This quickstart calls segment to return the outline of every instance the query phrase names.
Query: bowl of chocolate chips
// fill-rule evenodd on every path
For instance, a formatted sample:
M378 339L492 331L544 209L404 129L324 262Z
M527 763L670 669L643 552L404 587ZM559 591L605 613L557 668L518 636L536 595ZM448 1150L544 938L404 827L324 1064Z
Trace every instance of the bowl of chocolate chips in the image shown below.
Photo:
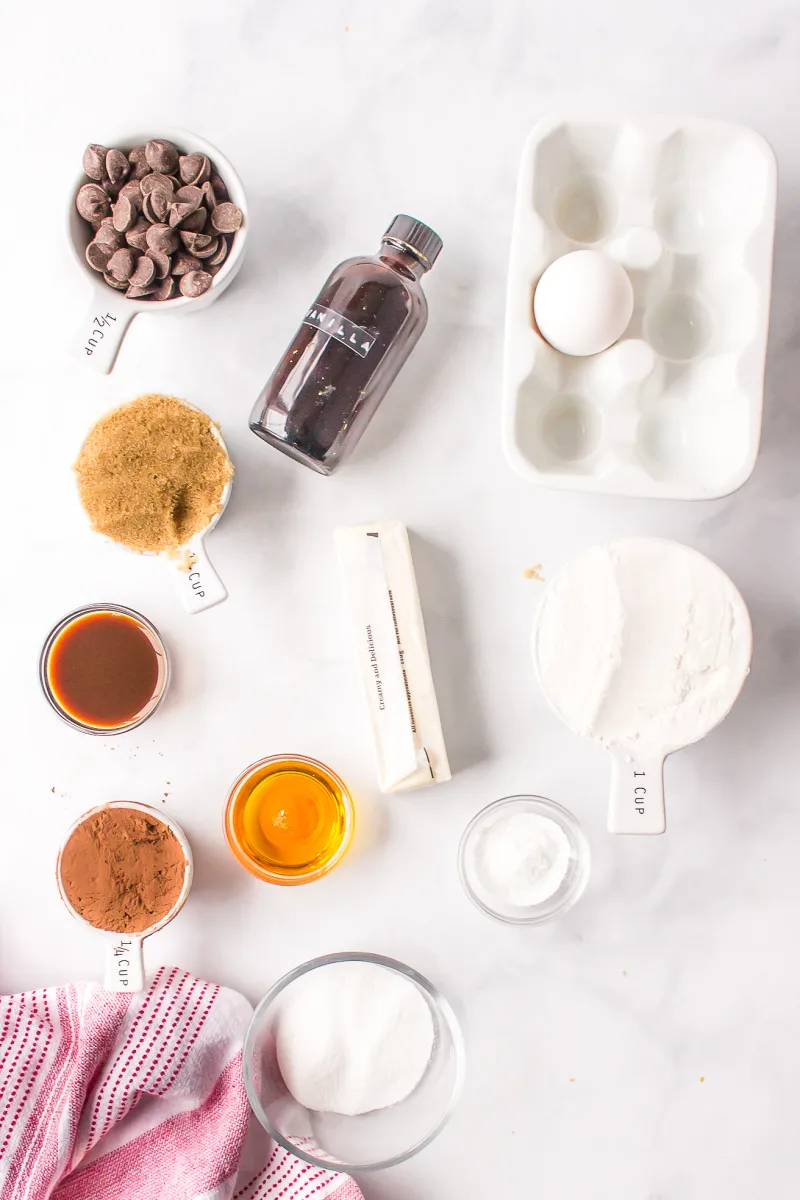
M211 304L231 284L242 264L247 234L247 204L241 180L226 157L211 144L188 131L173 129L155 136L139 135L124 136L106 144L90 143L84 149L81 174L74 188L70 205L69 236L76 258L93 287L90 309L79 330L77 351L80 356L104 372L110 371L129 322L140 312L194 312Z

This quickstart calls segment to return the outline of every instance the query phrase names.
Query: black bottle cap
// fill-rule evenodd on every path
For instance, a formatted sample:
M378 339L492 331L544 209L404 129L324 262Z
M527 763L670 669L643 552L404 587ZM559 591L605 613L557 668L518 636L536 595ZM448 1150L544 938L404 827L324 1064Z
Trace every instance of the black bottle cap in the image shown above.
M442 240L430 227L410 216L399 213L393 220L383 237L383 241L407 250L420 260L426 269L431 268L442 248Z

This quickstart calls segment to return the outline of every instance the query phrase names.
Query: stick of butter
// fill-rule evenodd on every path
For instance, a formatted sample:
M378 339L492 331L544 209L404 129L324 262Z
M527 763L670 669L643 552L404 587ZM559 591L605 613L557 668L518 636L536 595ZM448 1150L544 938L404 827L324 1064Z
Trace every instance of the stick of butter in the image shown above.
M421 609L407 531L400 521L382 521L374 524L337 529L334 536L343 569L355 636L358 661L369 712L381 791L387 793L416 789L451 778L433 682Z

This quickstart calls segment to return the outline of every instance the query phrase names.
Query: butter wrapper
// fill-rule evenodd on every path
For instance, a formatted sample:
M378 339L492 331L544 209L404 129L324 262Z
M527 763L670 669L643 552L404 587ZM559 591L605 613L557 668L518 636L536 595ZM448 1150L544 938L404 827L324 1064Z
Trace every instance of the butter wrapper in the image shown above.
M433 683L422 614L407 531L400 521L382 521L374 524L337 529L334 536L343 571L354 631L358 663L369 712L381 791L387 794L416 789L449 780L451 776Z

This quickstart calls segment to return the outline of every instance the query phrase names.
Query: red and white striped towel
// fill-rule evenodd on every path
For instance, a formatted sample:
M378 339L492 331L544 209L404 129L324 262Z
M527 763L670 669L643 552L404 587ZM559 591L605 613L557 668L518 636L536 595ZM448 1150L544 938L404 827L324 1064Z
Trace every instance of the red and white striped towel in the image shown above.
M241 1077L241 1045L252 1010L243 997L172 968L161 968L147 991L132 996L104 991L95 984L71 985L0 997L0 1200L216 1200L361 1200L361 1192L348 1177L311 1167L273 1143L251 1116Z

